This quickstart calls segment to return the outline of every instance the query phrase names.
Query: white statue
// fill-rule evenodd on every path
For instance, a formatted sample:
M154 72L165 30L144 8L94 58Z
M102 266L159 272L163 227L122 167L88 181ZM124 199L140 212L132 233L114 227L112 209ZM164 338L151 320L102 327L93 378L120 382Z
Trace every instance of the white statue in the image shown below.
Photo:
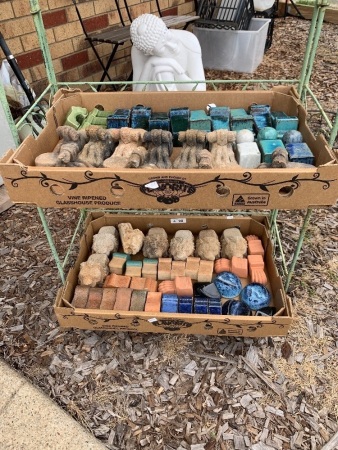
M205 91L206 87L205 83L193 83L190 81L204 81L205 78L199 41L193 33L183 30L169 30L166 26L163 20L152 14L143 14L135 19L132 23L130 29L132 44L131 56L133 69L133 81L158 81L158 84L151 84L147 85L145 90L150 91L190 91L192 90ZM143 91L145 85L141 84L136 84L132 86L134 91ZM176 84L177 81L187 81L187 84ZM171 82L166 84L161 83L162 81Z

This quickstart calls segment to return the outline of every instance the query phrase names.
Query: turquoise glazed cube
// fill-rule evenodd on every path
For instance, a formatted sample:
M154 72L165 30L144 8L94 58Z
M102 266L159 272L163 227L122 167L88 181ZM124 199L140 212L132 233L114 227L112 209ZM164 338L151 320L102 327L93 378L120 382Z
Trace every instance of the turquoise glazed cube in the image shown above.
M277 131L283 131L285 132L291 130L297 130L298 128L298 118L294 116L289 116L285 113L283 112L276 111L271 113L272 125Z
M273 140L260 140L259 143L259 148L261 152L262 156L262 162L265 163L271 164L272 162L272 154L277 147L285 149L285 147L283 143L280 139L275 139Z
M254 131L254 123L253 116L248 114L247 113L244 108L236 108L230 110L230 127L232 131L239 131L243 129L249 129L250 131Z
M185 131L189 129L189 124L190 110L186 106L181 108L171 108L169 111L170 124L173 137L173 146L177 147L182 145L182 143L178 141L178 135L179 131Z
M292 162L296 162L308 164L314 164L314 156L310 149L306 143L291 143L286 145L286 149L289 155L289 160Z
M211 131L211 120L204 110L192 110L190 113L190 129L199 130L209 132Z

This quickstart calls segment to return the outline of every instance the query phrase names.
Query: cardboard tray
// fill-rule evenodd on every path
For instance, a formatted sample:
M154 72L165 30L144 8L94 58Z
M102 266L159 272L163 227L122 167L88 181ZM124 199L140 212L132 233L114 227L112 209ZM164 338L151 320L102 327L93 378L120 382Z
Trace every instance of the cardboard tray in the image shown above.
M0 171L11 200L16 203L31 203L41 207L73 208L164 209L196 210L221 209L298 209L310 207L334 205L338 197L338 166L323 136L315 138L306 123L306 113L293 87L278 86L269 91L137 92L84 93L80 91L61 90L56 93L54 102L47 114L47 125L36 140L30 135L15 152L10 150L0 162ZM167 111L172 107L188 107L192 109L205 109L209 103L237 108L242 107L247 108L253 103L270 105L273 111L281 111L299 118L299 129L315 156L316 169L295 168L291 169L248 169L238 168L225 171L213 169L200 170L182 169L159 170L131 169L117 170L101 168L36 167L33 162L39 154L53 150L58 141L56 128L63 124L71 106L76 105L92 110L98 104L103 106L106 111L118 108L128 108L140 104L152 107L154 112Z
M67 328L73 327L82 329L139 332L182 334L193 334L260 337L265 336L279 336L286 335L293 320L293 314L290 302L284 291L282 281L279 275L273 259L273 247L268 234L267 221L264 216L255 216L248 218L225 219L221 217L209 216L181 216L122 215L106 214L99 212L93 212L88 215L85 231L81 239L78 257L74 266L69 272L64 287L59 289L54 308L60 326ZM71 304L78 278L80 263L86 260L90 254L93 236L102 226L115 225L122 222L130 222L134 228L139 228L145 233L152 227L156 226L165 228L170 238L178 229L189 229L196 235L202 230L208 228L213 229L220 235L224 229L236 226L240 229L243 235L254 234L261 238L265 249L265 267L269 282L268 287L272 295L271 305L275 306L277 310L276 316L270 317L188 314L178 313L174 314L127 311L115 311L95 310L74 308Z

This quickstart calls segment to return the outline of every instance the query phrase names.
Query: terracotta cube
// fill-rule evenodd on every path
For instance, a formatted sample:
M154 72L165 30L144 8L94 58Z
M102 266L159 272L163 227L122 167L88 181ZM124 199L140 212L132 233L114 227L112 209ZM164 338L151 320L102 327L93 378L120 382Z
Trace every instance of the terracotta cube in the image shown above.
M172 261L171 272L170 276L171 280L174 280L176 277L185 275L185 271L186 263L185 261Z
M249 240L248 243L248 254L251 255L262 255L264 258L264 248L260 239L256 240Z
M145 312L160 312L162 295L160 292L148 292L146 301L144 309Z
M248 235L244 238L249 242L251 240L259 240L259 237L255 235Z
M132 277L131 279L130 286L128 286L132 289L139 290L143 290L145 287L146 282L146 278L138 277Z
M176 277L174 281L176 289L176 292L179 297L192 297L193 295L193 286L192 281L190 277Z
M200 258L196 257L188 257L186 261L185 274L185 276L189 277L194 280L197 280L199 266L200 262Z
M259 269L253 269L250 274L250 278L252 283L259 283L265 285L267 284L267 277L264 271L265 270Z
M233 256L231 260L231 272L241 278L247 278L248 276L248 260L245 258L241 258Z
M116 295L116 299L114 307L114 310L128 311L130 308L131 296L133 291L129 288L123 287L117 289Z
M146 290L148 292L156 292L158 288L158 282L155 280L151 278L145 278L146 281L145 282L144 290Z
M158 286L158 291L162 293L163 294L174 294L176 293L176 289L175 282L172 280L165 280L161 282L160 282Z
M217 274L227 271L230 271L231 269L231 262L229 259L225 258L221 258L214 261L214 272Z
M200 282L211 282L212 280L213 271L214 265L214 261L201 260L200 263L199 268L197 281Z
M101 302L103 293L103 289L101 288L90 288L87 302L86 307L86 309L99 309L100 307Z
M111 310L114 308L116 297L117 288L103 288L102 300L100 305L100 309L103 310Z
M265 263L262 255L248 255L248 259L249 271L251 270L258 269L264 269Z
M125 287L125 288L129 287L131 281L131 277L129 276L114 274L112 274L107 276L104 285L104 287L115 287L120 288Z
M170 258L159 258L158 263L158 275L157 279L160 280L170 280L171 275L171 271L172 259Z

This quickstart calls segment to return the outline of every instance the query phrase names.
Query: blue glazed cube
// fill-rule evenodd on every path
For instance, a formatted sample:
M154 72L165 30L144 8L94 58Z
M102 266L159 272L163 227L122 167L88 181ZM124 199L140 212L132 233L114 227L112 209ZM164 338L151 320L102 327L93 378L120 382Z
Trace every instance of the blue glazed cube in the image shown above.
M296 162L308 164L314 164L314 156L310 149L306 143L292 143L286 145L286 149L288 152L289 156L289 160L292 162Z
M271 126L271 118L270 114L256 114L252 116L254 117L253 118L256 132L259 132L260 129Z
M193 298L191 297L179 297L179 299L178 312L182 313L186 313L191 314L193 311Z
M164 294L162 295L161 312L166 312L177 313L178 311L178 299L177 295L173 294Z
M129 127L130 125L130 118L131 110L129 109L116 109L113 114L109 115L107 118L107 128L116 128Z
M153 112L149 120L149 132L153 129L159 129L167 131L171 130L170 129L170 121L167 113L165 112Z
M215 107L211 107L210 106L209 115L211 119L211 124L212 130L224 129L229 130L230 126L230 108L225 106L224 107L220 107L214 106Z
M151 116L152 112L152 111L150 107L146 107L142 105L135 105L131 110L131 128L141 128L147 130L149 129L149 120Z
M189 123L190 129L205 131L209 132L210 130L211 132L211 120L204 110L192 110L190 113L190 118Z
M199 314L208 314L208 300L207 298L199 297L195 297L194 302L194 313Z
M209 302L209 314L215 314L217 315L222 314L222 307L221 300L219 299L211 299L210 297Z
M253 115L270 115L271 111L271 109L270 105L256 104L252 104L249 108L249 113Z
M259 143L259 148L261 152L262 156L262 162L266 163L271 164L272 160L272 154L275 150L275 149L279 147L285 149L285 147L283 143L280 139L275 139L271 140L260 140Z

